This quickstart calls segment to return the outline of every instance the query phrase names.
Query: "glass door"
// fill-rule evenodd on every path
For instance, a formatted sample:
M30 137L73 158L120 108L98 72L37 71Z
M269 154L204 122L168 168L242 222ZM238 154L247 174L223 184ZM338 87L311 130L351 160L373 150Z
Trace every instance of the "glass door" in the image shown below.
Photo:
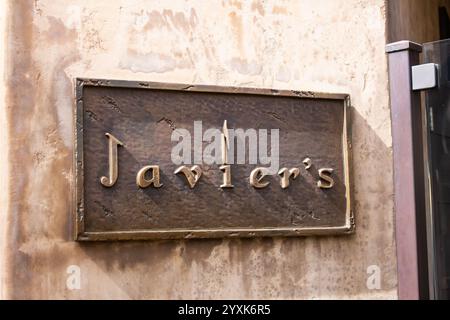
M430 298L439 299L450 299L450 89L450 40L441 41L425 44L423 48L423 63L434 63L438 65L438 87L425 92L424 114L425 162L428 201L427 206L427 213L428 261L430 285Z

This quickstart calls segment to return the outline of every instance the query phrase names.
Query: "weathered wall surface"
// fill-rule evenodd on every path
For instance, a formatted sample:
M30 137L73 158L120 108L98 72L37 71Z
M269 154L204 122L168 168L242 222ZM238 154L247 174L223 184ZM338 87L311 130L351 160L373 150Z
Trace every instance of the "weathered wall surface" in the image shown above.
M0 190L2 190L0 193L0 252L6 252L6 222L8 210L8 177L9 173L8 166L8 141L7 116L7 107L5 103L5 71L6 49L3 45L0 49L0 151ZM0 2L0 42L5 43L7 17L6 2ZM5 275L4 264L0 257L0 298L4 296L2 282Z
M446 7L450 15L450 0L388 0L389 24L389 29L388 36L389 42L394 42L404 40L410 40L421 44L427 42L436 41L440 39L439 28L439 14L438 7Z
M396 298L396 265L393 222L391 138L386 55L384 51L386 40L386 9L384 0L351 0L219 1L71 0L5 0L8 12L6 36L6 100L2 109L7 127L6 146L1 142L2 151L8 152L7 180L2 182L7 193L1 207L7 230L1 257L3 274L3 298L378 298ZM353 107L354 176L357 232L353 236L315 238L107 243L76 243L71 240L72 180L74 77L87 77L321 91L351 94ZM66 288L67 269L71 264L81 267L81 289L71 291ZM366 285L367 267L377 265L381 271L381 290L369 290Z

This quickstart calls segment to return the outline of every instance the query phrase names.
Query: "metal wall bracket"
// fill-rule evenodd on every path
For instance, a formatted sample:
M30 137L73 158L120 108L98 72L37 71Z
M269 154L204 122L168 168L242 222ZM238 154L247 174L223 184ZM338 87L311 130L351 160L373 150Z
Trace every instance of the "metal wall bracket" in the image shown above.
M428 89L432 89L438 86L438 65L433 63L427 63L429 64L424 64L412 66L412 91L416 91Z

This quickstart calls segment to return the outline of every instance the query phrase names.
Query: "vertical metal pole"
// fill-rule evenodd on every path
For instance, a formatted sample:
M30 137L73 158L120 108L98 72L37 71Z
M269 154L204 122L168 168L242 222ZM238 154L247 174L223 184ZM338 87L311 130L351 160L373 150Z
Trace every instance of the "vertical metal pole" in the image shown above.
M412 92L411 66L419 64L419 56L422 49L421 45L408 41L402 41L387 45L386 50L388 54L393 145L394 175L394 190L396 245L397 249L398 285L399 299L415 300L420 299L428 299L428 274L427 267L425 189L423 155L422 121L420 92Z

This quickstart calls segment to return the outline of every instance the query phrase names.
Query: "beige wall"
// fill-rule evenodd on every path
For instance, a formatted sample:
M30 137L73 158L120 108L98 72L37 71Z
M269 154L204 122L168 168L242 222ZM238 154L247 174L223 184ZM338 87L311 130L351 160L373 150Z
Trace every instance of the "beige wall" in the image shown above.
M349 0L219 1L71 0L4 0L6 9L5 70L6 90L1 110L4 138L0 145L3 160L8 162L0 170L2 196L0 221L7 228L2 233L1 275L3 298L355 298L396 298L396 264L393 222L391 136L386 55L384 51L386 40L386 9L384 0ZM103 243L76 243L71 240L72 178L74 77L87 77L321 91L351 94L352 100L355 199L357 231L353 236L314 238ZM70 291L66 287L67 267L73 264L81 267L81 290ZM381 268L381 290L368 290L366 268L375 264Z
M439 17L438 8L442 6L447 8L449 15L450 13L450 0L388 0L389 24L389 42L394 42L404 40L410 40L421 44L428 42L440 40L439 27Z

